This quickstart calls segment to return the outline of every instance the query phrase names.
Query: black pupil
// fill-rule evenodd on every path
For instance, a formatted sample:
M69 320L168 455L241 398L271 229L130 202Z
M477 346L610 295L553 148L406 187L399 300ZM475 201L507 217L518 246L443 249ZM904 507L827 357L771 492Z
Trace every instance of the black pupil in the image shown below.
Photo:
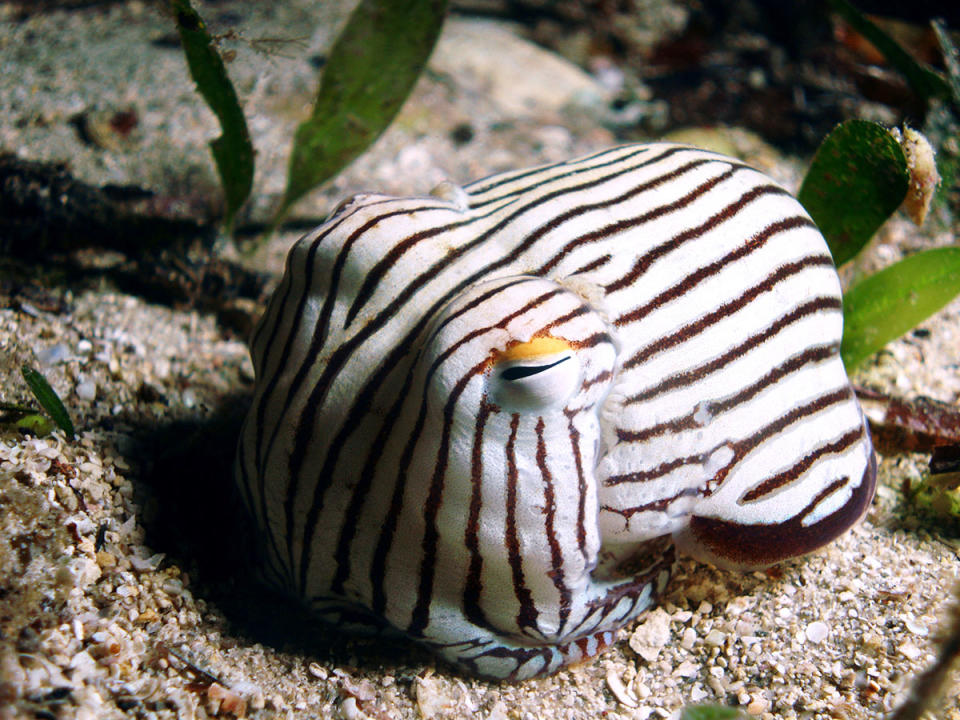
M502 371L501 376L504 380L511 381L522 379L542 372L554 367L570 359L571 356L568 355L550 364L537 366L515 366Z

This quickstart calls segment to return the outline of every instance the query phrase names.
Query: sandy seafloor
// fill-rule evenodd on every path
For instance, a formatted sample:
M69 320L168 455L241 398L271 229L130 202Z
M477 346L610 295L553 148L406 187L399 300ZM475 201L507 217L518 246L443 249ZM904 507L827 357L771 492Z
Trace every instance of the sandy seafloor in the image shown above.
M715 701L739 705L760 718L877 718L899 704L912 677L930 663L948 598L960 575L957 541L906 507L899 488L923 473L923 456L882 457L879 496L862 524L816 555L764 573L734 574L684 561L659 609L620 633L620 642L595 660L545 679L508 686L457 676L411 645L366 640L313 643L307 630L264 633L251 618L288 613L276 600L212 573L156 526L177 515L226 535L212 540L227 567L243 566L242 544L221 520L230 503L208 493L181 493L173 507L161 488L144 487L161 442L177 445L177 422L201 423L230 397L250 391L252 373L244 344L206 315L159 306L105 287L71 293L65 313L24 306L0 310L0 393L7 402L27 398L18 367L28 361L42 369L71 409L80 437L29 438L0 431L0 718L204 717L208 716L390 718L667 718L685 703ZM180 52L163 41L171 26L146 5L133 2L109 8L0 20L0 148L30 159L67 160L77 175L94 183L138 183L162 193L207 192L216 182L204 143L216 133L211 117L185 78ZM533 51L458 22L394 127L345 174L298 209L304 215L322 216L348 189L422 193L447 177L461 182L495 171L576 156L613 142L587 109L566 110L563 104L590 91L591 80L566 67L512 95L491 80L497 70L471 58L471 44L506 43L479 57L510 63L511 53ZM250 218L263 218L282 190L287 137L308 106L315 77L306 57L322 52L345 9L303 2L199 5L202 11L251 37L297 38L293 51L264 58L236 40L237 60L230 66L250 117L260 164ZM893 344L864 369L859 379L875 388L957 402L959 395L960 302L955 302L915 334ZM122 143L82 143L69 119L81 112L107 113L133 107L140 124ZM881 235L880 259L897 257L902 247L950 242L949 231L918 233L899 219ZM795 182L795 163L754 147L747 154L788 183ZM280 235L252 262L277 274L293 235ZM940 717L960 719L960 678L953 676ZM242 612L224 609L235 594L245 596Z

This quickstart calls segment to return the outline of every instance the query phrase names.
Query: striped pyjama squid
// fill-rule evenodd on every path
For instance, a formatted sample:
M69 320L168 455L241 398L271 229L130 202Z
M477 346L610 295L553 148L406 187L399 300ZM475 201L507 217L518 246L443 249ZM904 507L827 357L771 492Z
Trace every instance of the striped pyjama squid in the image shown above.
M655 144L620 147L568 162L492 176L460 188L446 182L426 197L354 196L292 248L281 283L252 339L257 385L238 449L237 485L261 538L263 574L333 623L351 627L380 624L397 629L468 673L496 679L522 679L549 673L600 651L620 627L653 605L667 583L676 549L723 567L756 568L812 551L835 538L864 514L874 493L875 462L868 432L839 355L842 322L840 286L825 241L800 204L778 185L738 160L685 146Z

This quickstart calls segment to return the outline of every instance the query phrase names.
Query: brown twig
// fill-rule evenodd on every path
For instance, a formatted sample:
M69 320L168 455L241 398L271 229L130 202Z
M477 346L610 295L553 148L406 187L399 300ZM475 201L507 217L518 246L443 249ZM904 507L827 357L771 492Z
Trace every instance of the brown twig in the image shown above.
M870 425L876 447L881 453L890 454L901 452L931 452L937 447L960 444L960 407L921 396L909 400L856 386L855 391Z

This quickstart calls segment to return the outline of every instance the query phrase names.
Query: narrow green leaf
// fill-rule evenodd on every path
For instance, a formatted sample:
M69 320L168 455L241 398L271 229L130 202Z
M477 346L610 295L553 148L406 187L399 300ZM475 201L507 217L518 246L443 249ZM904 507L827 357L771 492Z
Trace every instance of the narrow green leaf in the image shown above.
M891 37L877 26L846 0L830 0L831 7L857 32L873 44L886 60L904 76L912 89L926 101L935 98L946 99L950 98L950 86L940 75L916 60L908 53Z
M827 241L835 263L838 267L855 256L904 200L909 184L909 174L904 154L897 140L881 125L863 120L849 120L835 128L819 147L797 196L817 224Z
M291 156L287 188L277 219L281 218L294 203L310 190L336 174L366 149L386 128L400 109L426 64L441 29L448 0L361 0L332 49L325 67L311 117L297 128Z
M849 370L891 341L914 327L947 304L960 293L960 247L947 247L928 250L909 257L863 280L844 295L844 331L841 352L845 366Z
M23 377L37 401L69 438L75 435L74 427L67 411L59 397L42 374L30 366L24 365L21 369Z
M189 69L198 90L218 119L223 134L210 142L212 154L224 189L226 201L225 223L229 231L232 227L234 215L250 194L252 187L254 167L254 151L242 110L236 93L222 61L200 16L192 7L189 0L170 0Z
M699 705L687 706L681 711L680 720L735 720L745 717L743 713L738 709L734 707L709 704L707 705Z

